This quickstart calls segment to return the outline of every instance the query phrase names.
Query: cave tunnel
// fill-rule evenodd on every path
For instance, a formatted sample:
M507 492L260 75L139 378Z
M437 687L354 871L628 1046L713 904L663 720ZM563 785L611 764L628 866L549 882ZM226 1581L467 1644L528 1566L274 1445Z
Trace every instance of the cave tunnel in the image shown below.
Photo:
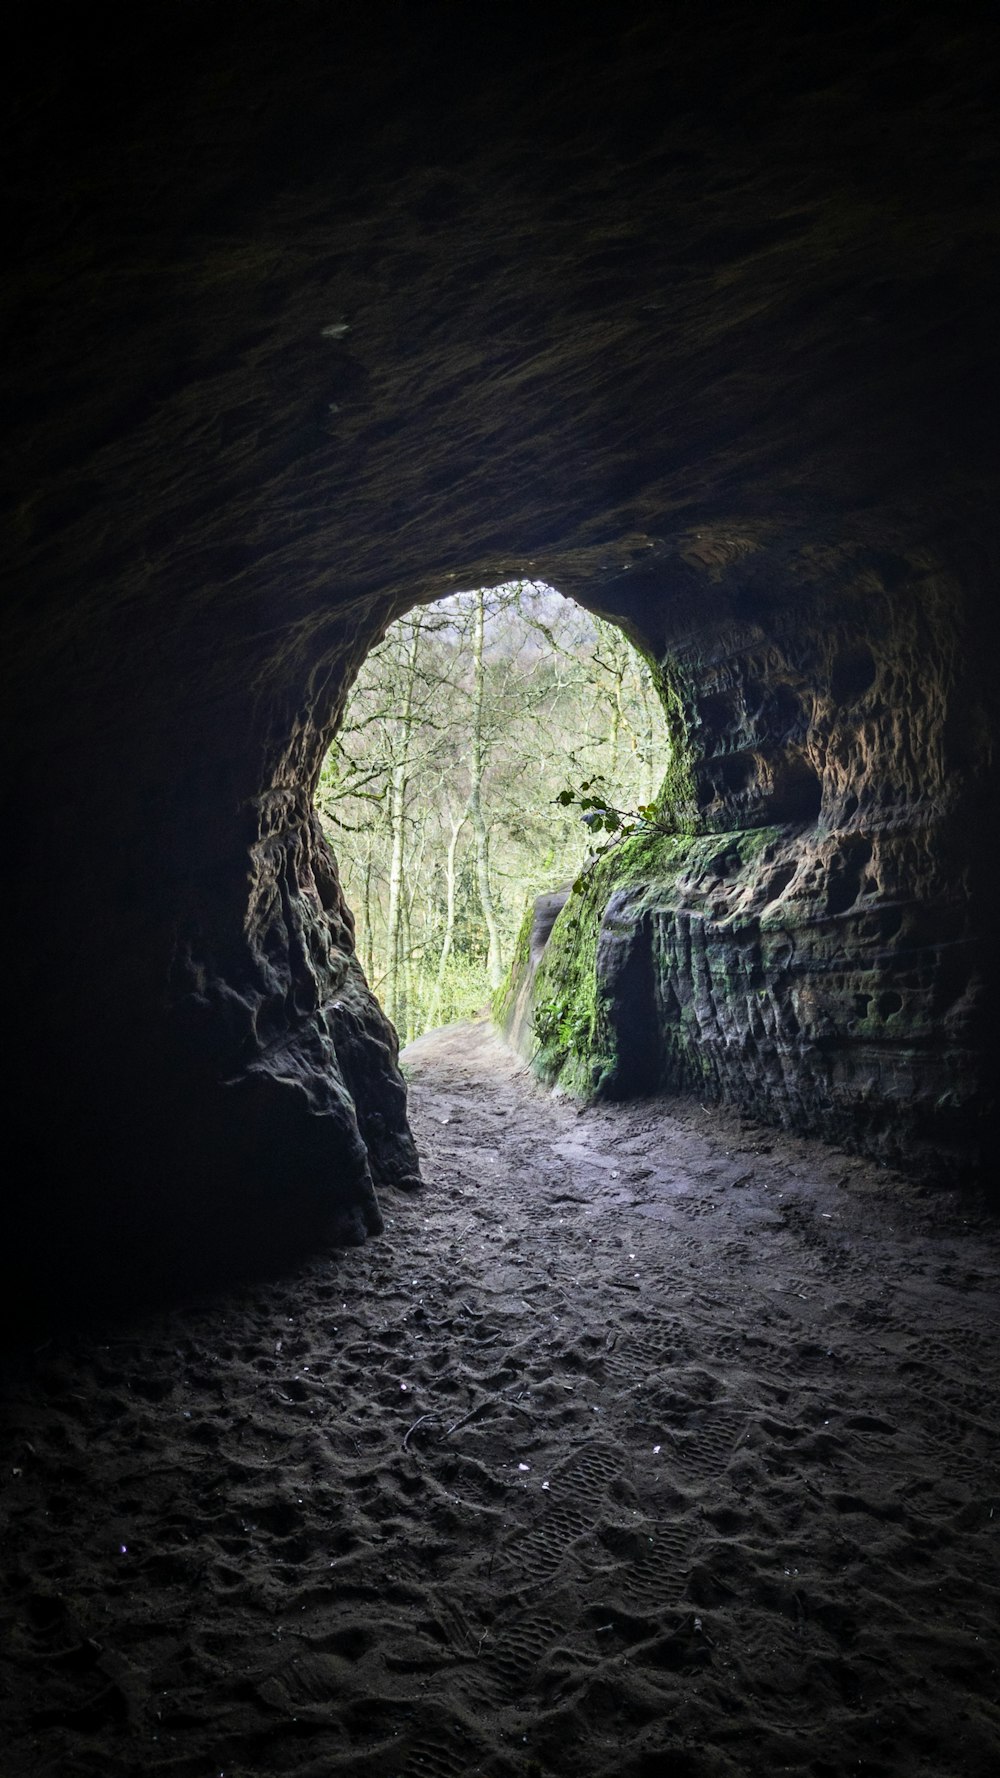
M674 745L671 835L616 877L611 855L545 950L550 1005L592 1004L536 1056L544 1079L608 1114L640 1087L889 1165L916 1186L988 1185L995 1110L996 316L996 29L926 8L876 4L835 24L806 8L617 9L584 16L431 6L338 14L304 3L154 7L109 42L73 27L19 64L10 179L19 249L5 270L8 571L5 578L7 1154L2 1300L16 1334L71 1312L365 1242L419 1172L394 1033L363 980L334 861L312 809L316 776L359 665L395 617L450 590L536 576L620 626L658 671ZM729 1771L677 1753L676 1772ZM442 1753L435 1774L472 1769Z
M372 1181L411 1177L414 1165L389 1035L355 967L335 876L309 815L317 765L358 662L395 614L447 590L531 573L621 624L660 670L678 736L677 808L698 845L631 896L669 1015L648 1036L653 1076L931 1170L975 1167L989 1111L989 896L994 354L986 125L972 44L917 20L903 42L876 20L831 39L790 10L777 63L739 8L724 11L736 57L706 61L701 33L628 12L615 29L543 32L526 57L513 24L417 26L403 18L333 44L318 13L304 6L287 36L266 5L237 44L226 7L177 13L99 58L68 43L44 93L27 69L17 145L25 252L13 283L7 412L13 441L9 811L17 1173L13 1270L46 1271L60 1227L99 1257L279 1242L377 1226ZM444 115L425 87L432 70L454 83ZM625 887L605 885L622 928Z

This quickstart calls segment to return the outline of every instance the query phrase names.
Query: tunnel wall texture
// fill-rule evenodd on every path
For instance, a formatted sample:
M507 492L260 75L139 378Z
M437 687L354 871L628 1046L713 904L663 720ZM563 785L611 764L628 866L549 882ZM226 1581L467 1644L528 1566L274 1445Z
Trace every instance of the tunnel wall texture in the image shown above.
M875 6L835 28L805 8L619 9L590 23L552 12L427 6L333 12L302 4L154 6L112 38L79 22L28 47L18 77L9 184L17 252L4 275L6 460L7 990L15 1179L8 1191L6 1265L28 1290L200 1269L379 1226L375 1188L415 1179L394 1039L360 975L333 862L309 810L312 785L354 672L394 614L447 591L531 573L619 620L666 673L690 784L688 822L718 836L653 873L608 874L602 932L607 982L655 962L643 1063L815 1128L845 1119L905 1155L921 1126L955 1110L949 1142L973 1146L988 1111L990 970L996 443L995 32L926 9Z
M785 1126L822 1132L936 1177L950 1177L974 1165L992 1085L985 1065L990 1017L986 965L977 922L989 853L990 757L988 708L961 621L962 591L934 565L865 551L807 550L750 564L733 540L715 545L712 607L701 589L696 622L673 599L665 698L676 720L677 748L660 811L668 832L643 834L610 846L570 895L541 958L514 973L502 1019L517 1010L519 1043L543 1077L588 1096L625 1096L673 1087L728 1101ZM527 1018L523 974L531 975Z

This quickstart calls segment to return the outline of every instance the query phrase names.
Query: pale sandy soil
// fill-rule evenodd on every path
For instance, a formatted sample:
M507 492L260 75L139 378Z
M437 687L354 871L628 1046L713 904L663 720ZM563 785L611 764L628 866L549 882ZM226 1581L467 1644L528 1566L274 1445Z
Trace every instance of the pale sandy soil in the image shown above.
M0 1418L1 1778L272 1778L465 1778L729 1778L800 1774L815 1778L978 1778L1000 1770L997 1229L969 1200L920 1194L893 1176L814 1144L762 1131L690 1102L660 1101L586 1111L543 1093L482 1025L422 1038L406 1055L427 1192L386 1201L387 1235L365 1249L315 1259L282 1282L241 1286L194 1305L54 1339L7 1361Z

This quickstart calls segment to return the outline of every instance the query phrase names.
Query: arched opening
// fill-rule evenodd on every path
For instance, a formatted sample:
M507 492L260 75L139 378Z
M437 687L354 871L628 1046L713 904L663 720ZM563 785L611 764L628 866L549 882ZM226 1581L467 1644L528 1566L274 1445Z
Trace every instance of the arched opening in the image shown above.
M355 945L370 985L405 1043L432 1027L480 1013L497 997L512 968L520 930L537 897L565 896L590 859L629 833L651 830L670 753L669 738L651 671L621 631L541 583L521 580L467 593L455 593L398 618L362 666L319 779L315 801L355 922Z

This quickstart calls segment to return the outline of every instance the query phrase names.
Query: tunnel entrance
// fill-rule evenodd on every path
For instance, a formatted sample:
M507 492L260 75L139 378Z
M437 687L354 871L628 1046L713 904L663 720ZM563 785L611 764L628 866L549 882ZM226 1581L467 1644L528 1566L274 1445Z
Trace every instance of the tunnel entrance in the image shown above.
M526 906L569 885L594 853L613 841L617 819L652 805L666 766L670 745L650 669L621 631L539 581L518 581L453 595L400 617L365 661L320 777L316 803L356 920L357 950L372 986L405 1042L433 1027L480 1012L500 987L513 957Z

